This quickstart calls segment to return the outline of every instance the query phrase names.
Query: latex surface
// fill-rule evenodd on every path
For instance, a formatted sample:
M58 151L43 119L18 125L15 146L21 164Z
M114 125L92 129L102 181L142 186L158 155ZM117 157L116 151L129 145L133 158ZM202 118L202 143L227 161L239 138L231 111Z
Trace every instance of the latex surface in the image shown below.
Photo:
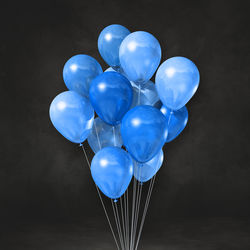
M164 144L166 140L167 136L167 121L165 116L161 112L161 111L151 106L144 105L142 106L138 106L130 110L124 117L122 121L121 128L121 132L123 141L128 151L136 161L143 163L148 161L152 159L160 150Z
M120 147L122 146L123 142L122 143L122 138L120 132L120 124L114 127L109 125L108 124L104 122L98 117L99 118L95 118L93 126L91 132L88 137L88 142L93 151L96 153L101 149L105 147L115 146Z
M103 72L103 71L99 63L93 58L87 55L83 55L79 54L81 55L76 55L72 57L68 60L64 66L63 73L64 82L69 90L72 90L84 96L88 97L89 95L89 90L91 82L95 77Z
M107 123L111 125L116 125L120 123L122 118L129 109L131 105L133 96L133 91L130 83L127 78L120 74L116 72L104 72L104 73L95 78L92 82L90 89L90 100L96 112L101 119Z
M105 62L112 67L118 67L120 66L119 53L119 49L121 44L124 39L130 32L128 29L121 25L115 24L113 24L103 29L99 36L98 41L98 48L101 55Z
M184 57L174 57L169 59L162 63L158 70L156 74L156 85L159 96L163 104L167 107L172 110L177 110L181 108L189 101L196 91L198 87L200 78L199 72L195 64L190 60Z
M140 182L146 182L152 178L158 171L162 165L164 156L162 149L161 149L159 153L155 154L157 155L149 161L145 163L141 164L136 162L137 161L133 161L134 165L134 175L136 179Z
M72 91L65 91L55 97L50 106L50 110L49 111L51 120L55 128L66 138L72 142L77 143L82 143L86 139L90 132L93 124L94 118L94 111L88 99Z
M91 173L94 180L96 184L103 193L108 197L112 199L116 199L123 195L128 187L133 175L133 163L131 158L129 154L124 150L117 147L106 147L97 152L92 161L91 166Z
M187 106L185 106L178 110L172 112L172 114L171 115L171 110L164 106L162 106L161 111L166 117L169 122L168 127L168 134L166 142L169 142L173 140L182 132L186 125L188 121L188 111L186 107Z
M119 55L121 66L129 80L135 82L143 84L147 82L152 77L156 70L159 65L161 58L161 49L160 45L158 41L154 36L147 32L142 31L138 31L130 34L124 39L120 47Z

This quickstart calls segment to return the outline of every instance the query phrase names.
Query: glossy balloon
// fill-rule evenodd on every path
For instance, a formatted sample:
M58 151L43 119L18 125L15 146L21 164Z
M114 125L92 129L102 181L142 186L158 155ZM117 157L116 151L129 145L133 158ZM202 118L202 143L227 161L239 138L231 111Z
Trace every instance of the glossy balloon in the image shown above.
M100 75L93 80L91 85L89 94L91 102L96 112L100 118L108 124L115 125L119 124L121 120L124 115L129 109L131 105L133 96L133 91L130 82L122 75L116 72L105 72Z
M115 68L120 66L119 55L119 49L121 44L124 39L130 32L128 29L121 25L115 24L113 24L103 29L99 36L98 41L98 48L100 53L102 57L108 65Z
M124 144L128 151L133 157L137 161L141 163L147 162L153 158L160 150L164 144L166 140L167 136L167 123L166 118L161 112L161 111L151 106L144 105L142 106L138 106L130 110L124 117L122 121L121 127L121 131L122 137Z
M64 81L66 85L69 90L73 90L81 95L88 97L89 95L89 89L91 82L95 77L103 72L101 67L99 63L93 58L87 55L83 55L79 54L81 55L76 55L70 58L66 63L63 70L63 75Z
M129 154L124 150L117 147L106 147L97 152L92 161L91 166L91 173L94 180L96 184L103 193L107 196L112 199L116 199L122 196L127 189L129 185L133 175L133 163L131 158Z
M148 81L147 83L140 88L135 84L132 81L131 84L133 88L133 101L131 107L132 108L139 105L148 105L152 106L157 107L160 105L160 101L155 85L152 81Z
M174 111L172 111L166 107L164 106L162 106L161 111L166 117L169 122L168 125L168 134L166 142L169 142L173 140L182 132L186 125L188 121L188 111L186 107L187 106L185 106L178 110Z
M124 39L120 47L119 55L120 59L121 66L130 81L136 82L142 84L146 83L153 75L159 65L161 58L161 49L160 45L158 41L154 36L147 32L142 31L138 31L130 34Z
M122 138L120 132L120 124L114 127L109 125L108 124L104 122L98 117L99 118L95 118L93 127L92 128L91 132L88 137L88 142L93 151L96 153L101 149L105 147L115 146L120 147L122 146L123 142L122 143Z
M164 156L162 149L160 152L149 161L145 163L142 164L135 161L133 161L134 165L134 175L136 179L140 182L146 182L152 178L158 171L162 165Z
M88 99L82 96L75 92L71 91L65 91L55 97L50 106L50 110L49 111L51 120L55 128L66 138L72 142L77 143L82 143L86 139L90 132L93 124L94 118L94 111Z
M169 59L162 63L158 70L156 74L156 85L159 96L163 104L167 107L172 110L177 110L181 108L189 101L196 91L198 87L200 78L199 72L195 64L190 60L184 57L174 57Z

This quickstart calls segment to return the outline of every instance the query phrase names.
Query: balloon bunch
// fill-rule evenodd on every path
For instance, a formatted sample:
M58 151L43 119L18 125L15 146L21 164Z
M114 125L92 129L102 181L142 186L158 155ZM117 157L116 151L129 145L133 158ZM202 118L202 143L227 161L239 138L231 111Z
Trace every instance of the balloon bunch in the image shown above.
M90 166L91 172L94 182L104 195L112 199L112 204L114 211L120 243L119 245L111 227L118 249L137 249L145 217L145 208L143 215L137 241L135 240L138 216L140 207L139 200L142 184L150 180L151 193L154 179L163 162L163 146L177 137L186 126L188 119L188 112L185 106L197 90L200 78L198 69L192 61L184 57L175 57L168 59L159 66L161 59L161 48L157 39L148 32L140 31L131 33L128 29L120 25L110 25L101 32L98 39L98 48L102 57L110 67L104 73L98 61L87 55L75 55L66 62L63 71L63 78L68 90L55 97L50 106L50 118L55 128L66 138L72 142L81 144L87 139L90 146L95 153ZM131 220L128 211L128 188L134 175L133 198ZM124 210L123 223L120 224L120 217L118 213L116 200L120 198ZM155 84L150 80L156 71ZM144 207L149 206L147 199ZM124 204L121 200L124 196ZM95 113L99 116L94 118Z

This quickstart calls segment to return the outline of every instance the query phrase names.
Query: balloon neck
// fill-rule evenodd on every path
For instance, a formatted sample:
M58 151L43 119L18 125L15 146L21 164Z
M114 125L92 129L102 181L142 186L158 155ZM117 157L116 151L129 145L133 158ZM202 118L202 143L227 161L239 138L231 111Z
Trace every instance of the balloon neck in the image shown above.
M119 201L116 199L112 200L116 203Z
M143 186L143 182L140 182L140 185Z
M81 143L80 142L79 147L82 147L84 145Z
M117 72L121 74L123 73L123 71L121 67L119 66L112 66L112 70L113 69Z

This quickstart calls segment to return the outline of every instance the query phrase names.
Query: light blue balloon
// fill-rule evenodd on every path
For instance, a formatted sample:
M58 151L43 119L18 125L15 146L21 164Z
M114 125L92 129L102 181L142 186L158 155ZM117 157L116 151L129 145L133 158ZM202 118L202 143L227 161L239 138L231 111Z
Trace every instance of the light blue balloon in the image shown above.
M64 66L63 73L63 78L66 85L69 90L72 90L76 92L81 95L88 97L89 95L89 90L91 82L95 77L103 72L103 71L99 63L93 58L91 56L85 55L79 54L81 55L76 55L72 57L68 60Z
M146 182L152 178L158 171L162 165L164 157L163 151L161 149L160 152L149 161L145 163L142 164L135 161L133 161L134 165L134 175L136 179L140 182Z
M169 59L162 63L158 70L156 74L156 85L159 96L163 104L167 107L172 110L178 110L184 106L192 97L196 91L198 87L200 78L199 72L195 64L190 60L184 57L174 57Z
M65 91L55 97L50 106L49 115L50 113L50 118L55 128L67 139L74 143L82 143L87 137L91 131L94 119L94 111L88 99L84 97L73 91Z
M101 119L107 123L111 125L116 125L120 123L122 119L125 114L129 109L131 105L133 96L133 91L130 82L122 75L116 72L105 72L98 76L93 80L91 85L89 94L90 100L96 112Z
M112 199L116 199L122 196L127 189L131 181L133 174L133 163L131 158L129 154L124 150L117 147L106 147L97 152L92 161L91 166L91 173L94 180L96 184L103 193L108 197Z
M115 146L120 147L122 146L123 142L122 143L122 138L120 132L120 125L115 126L111 126L104 122L98 117L99 118L95 118L93 127L92 128L91 132L88 137L88 142L93 151L96 153L101 149L105 147Z
M132 82L131 83L131 84L133 88L133 101L131 107L132 108L139 105L148 105L156 107L160 106L159 105L160 101L155 85L152 81L148 81L146 84L141 87L140 87Z
M167 121L165 116L161 112L161 111L151 106L143 105L142 106L138 106L130 110L124 117L122 121L121 127L121 131L122 137L124 144L128 151L135 160L141 163L147 162L153 158L160 150L163 146L166 140L167 136Z
M168 123L168 134L166 142L169 142L175 139L183 130L185 128L188 121L188 111L186 107L187 106L185 106L178 110L174 111L172 111L163 105L161 109L161 112L166 116Z
M124 39L120 47L119 55L120 59L121 66L130 81L132 81L142 85L148 81L152 77L156 70L159 65L161 58L161 49L160 45L158 41L154 36L147 32L142 31L138 31L130 34Z
M105 62L112 67L116 68L120 66L119 55L119 49L122 42L126 36L130 34L130 31L122 25L114 24L103 29L99 36L98 41L98 48L101 55Z

